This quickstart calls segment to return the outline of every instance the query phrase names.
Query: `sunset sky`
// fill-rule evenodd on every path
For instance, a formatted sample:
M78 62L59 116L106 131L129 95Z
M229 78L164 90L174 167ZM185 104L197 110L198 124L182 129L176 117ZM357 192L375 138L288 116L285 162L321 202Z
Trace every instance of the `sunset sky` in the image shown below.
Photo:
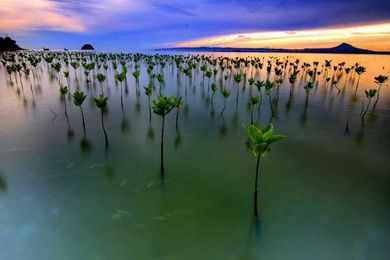
M27 48L39 48L43 46L53 48L71 48L78 49L84 43L91 43L97 50L147 50L160 47L189 46L271 47L295 48L310 47L331 47L343 42L348 42L358 47L376 50L390 50L390 1L374 0L356 0L352 1L334 0L323 1L293 0L260 1L252 0L175 0L171 1L147 0L83 0L0 0L0 36L7 34L16 39L21 46Z

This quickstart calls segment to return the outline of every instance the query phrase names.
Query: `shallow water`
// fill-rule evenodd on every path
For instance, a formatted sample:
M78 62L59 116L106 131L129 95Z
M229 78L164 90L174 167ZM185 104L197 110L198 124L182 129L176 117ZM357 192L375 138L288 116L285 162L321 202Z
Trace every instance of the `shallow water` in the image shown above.
M348 67L358 61L368 69L362 76L354 99L357 76L343 77L340 82L341 92L325 83L323 73L309 96L308 106L305 111L306 96L301 75L295 85L291 108L287 109L290 87L287 77L280 88L277 117L272 120L276 133L287 134L288 138L274 145L269 156L261 160L261 170L259 203L261 218L256 222L252 217L252 191L256 161L244 144L246 134L241 125L249 122L250 114L247 104L249 89L241 84L239 104L236 111L236 86L230 78L224 85L232 89L223 118L218 116L223 104L218 92L214 100L215 116L210 113L212 106L204 98L207 94L207 77L203 92L201 72L197 69L190 83L184 76L177 77L176 68L165 67L164 95L182 95L185 103L179 119L179 132L175 127L175 110L167 117L165 137L165 178L161 178L159 170L161 119L154 115L149 125L148 102L142 87L149 83L145 63L141 63L140 96L136 96L136 86L130 65L127 77L128 93L124 95L124 114L120 105L120 85L115 82L113 69L109 68L108 79L103 85L105 94L109 96L108 110L104 117L110 147L106 154L100 115L91 98L99 94L99 82L87 89L80 69L77 82L71 68L71 92L79 85L89 95L83 106L90 149L81 149L80 142L83 136L81 114L70 98L66 100L73 138L67 136L68 128L55 74L51 77L45 61L39 65L39 78L30 89L29 83L23 78L24 93L16 93L20 85L12 85L2 65L0 69L0 259L388 259L390 255L390 188L389 160L390 150L390 87L382 86L379 102L374 112L369 112L363 125L360 118L362 101L367 102L363 90L376 87L374 77L380 74L390 75L390 56L362 55L288 54L306 62L332 60L334 64L345 60ZM270 119L269 102L264 94L260 113L255 109L255 123L263 127ZM214 53L207 55L281 57L287 54ZM265 67L257 78L267 79ZM350 132L345 133L347 122ZM219 73L215 80L219 86Z

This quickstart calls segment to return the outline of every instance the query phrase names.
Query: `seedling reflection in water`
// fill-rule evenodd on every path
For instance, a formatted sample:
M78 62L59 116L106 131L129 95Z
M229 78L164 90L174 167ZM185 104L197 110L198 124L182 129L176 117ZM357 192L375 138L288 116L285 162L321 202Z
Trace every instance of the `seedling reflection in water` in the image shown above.
M259 172L260 158L266 156L270 152L271 148L270 149L271 144L275 142L285 138L285 135L277 135L273 134L273 124L268 124L264 129L260 129L253 125L247 125L243 125L248 135L248 141L246 142L247 146L255 157L257 158L256 167L255 181L254 185L253 202L253 208L254 216L257 217L259 216L257 205L258 184L259 176Z
M153 112L158 115L162 117L161 139L161 144L160 146L161 150L160 165L161 175L164 176L164 151L163 147L164 143L164 134L165 120L165 116L174 108L176 104L176 100L175 97L169 96L171 97L168 97L157 95L157 97L153 102Z

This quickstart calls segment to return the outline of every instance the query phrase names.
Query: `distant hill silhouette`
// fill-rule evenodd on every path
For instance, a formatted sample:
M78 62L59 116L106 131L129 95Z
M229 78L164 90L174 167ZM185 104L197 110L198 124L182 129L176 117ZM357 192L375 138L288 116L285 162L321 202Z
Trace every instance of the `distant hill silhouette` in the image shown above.
M14 51L21 50L21 49L16 43L16 41L7 36L4 38L0 37L0 51Z
M365 49L361 49L353 46L347 43L341 43L340 45L330 48L309 48L303 49L304 51L309 52L314 52L333 53L375 53L377 52Z
M329 48L330 50L339 51L344 51L348 52L355 51L360 51L364 49L360 49L353 46L347 43L341 43L341 44L335 47L331 48Z
M273 48L244 48L222 47L184 47L166 48L156 49L156 51L177 51L200 52L270 52L293 53L334 53L357 54L390 54L390 51L375 51L357 48L347 43L343 43L335 47L329 48L313 48L295 49Z
M81 48L81 50L94 50L94 47L90 44L84 44Z

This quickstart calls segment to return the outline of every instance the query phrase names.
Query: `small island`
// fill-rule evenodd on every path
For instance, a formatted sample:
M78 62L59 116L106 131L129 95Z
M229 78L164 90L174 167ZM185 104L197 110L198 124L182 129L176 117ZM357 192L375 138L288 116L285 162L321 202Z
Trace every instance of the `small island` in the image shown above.
M14 40L8 36L4 37L5 38L0 37L0 51L17 51L22 49L17 45L15 40Z
M94 47L90 44L84 44L81 48L81 50L94 50Z

